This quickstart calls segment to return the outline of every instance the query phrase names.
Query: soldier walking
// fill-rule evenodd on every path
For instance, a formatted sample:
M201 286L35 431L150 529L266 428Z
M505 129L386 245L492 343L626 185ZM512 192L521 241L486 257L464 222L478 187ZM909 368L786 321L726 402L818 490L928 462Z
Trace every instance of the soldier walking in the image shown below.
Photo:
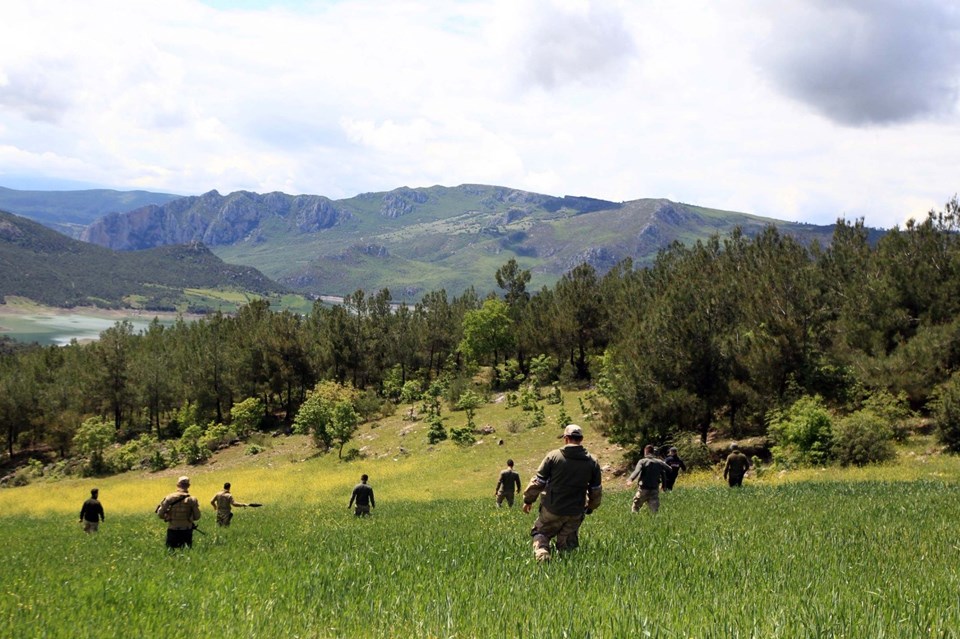
M186 476L181 476L177 482L177 490L165 497L157 508L157 515L167 523L166 546L172 549L181 548L185 546L192 547L194 525L201 517L201 513L198 500L189 494L190 479Z
M236 501L230 491L231 487L231 483L227 482L223 486L223 490L215 494L210 503L216 511L216 520L218 525L225 527L230 525L233 516L232 507L247 507L247 504Z
M364 474L361 477L361 483L357 484L353 490L348 505L349 510L356 501L355 516L369 516L371 513L371 509L375 507L374 491L367 483L368 479L368 475Z
M521 490L521 483L519 475L513 470L514 462L512 459L507 459L507 468L501 471L495 490L496 503L498 508L502 507L502 504L504 500L508 503L508 507L512 507L514 503L514 495Z
M638 513L643 505L647 504L650 512L656 514L659 507L659 487L672 472L671 467L654 455L654 446L647 444L644 449L644 457L640 459L627 481L628 485L636 479L638 483L638 489L633 499L632 508L632 513Z
M681 470L685 472L687 469L683 460L679 457L677 447L669 447L668 455L664 458L664 462L671 467L672 471L664 480L663 487L663 491L671 491Z
M84 532L91 533L98 533L99 523L105 520L104 510L98 499L98 489L94 487L91 491L91 497L84 501L79 515L80 521L83 525Z
M531 531L535 556L538 561L550 561L550 542L555 536L557 550L561 551L575 548L578 542L578 531L585 515L599 507L602 499L602 482L600 464L582 446L583 433L579 425L569 424L563 432L564 446L547 454L523 494L523 513L529 513L534 502L542 495L539 513Z
M728 482L730 487L741 487L744 477L750 466L750 462L747 456L740 451L738 444L734 443L730 445L731 451L727 457L723 472L723 476Z

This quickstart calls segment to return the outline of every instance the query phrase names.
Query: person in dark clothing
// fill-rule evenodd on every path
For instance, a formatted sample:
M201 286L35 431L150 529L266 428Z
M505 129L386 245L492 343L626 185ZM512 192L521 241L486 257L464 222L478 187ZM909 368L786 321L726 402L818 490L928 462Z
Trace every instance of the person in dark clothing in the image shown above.
M355 516L369 516L371 513L371 509L375 507L374 492L372 488L367 483L368 479L368 475L364 474L361 477L361 483L356 485L353 491L348 505L348 509L352 507L356 502Z
M673 489L676 480L681 470L686 472L687 468L682 460L678 455L678 451L676 447L670 447L668 454L663 460L673 471L664 478L663 487L663 491L669 491Z
M513 470L514 463L512 459L507 459L507 468L501 471L495 490L496 503L498 508L502 506L503 501L506 500L509 507L513 506L515 493L522 490L519 474Z
M731 451L726 460L723 472L723 476L728 482L730 487L741 487L744 477L750 466L750 462L747 456L739 450L739 445L735 443L730 445Z
M84 501L79 515L80 521L83 525L84 532L91 533L95 533L98 531L99 523L105 520L104 510L98 499L98 489L94 487L91 491L91 497Z
M654 455L654 448L651 444L644 447L644 457L639 460L634 470L628 478L627 483L637 480L638 488L632 502L632 512L638 513L645 502L648 506L649 510L655 514L659 511L659 490L660 486L672 472L671 467Z
M565 428L563 436L565 447L547 454L523 494L523 513L529 513L534 502L542 494L540 510L531 532L535 557L538 561L550 561L550 540L556 537L556 547L558 551L574 549L578 542L578 530L585 516L600 506L602 498L602 478L599 462L582 447L583 432L579 426L571 424Z

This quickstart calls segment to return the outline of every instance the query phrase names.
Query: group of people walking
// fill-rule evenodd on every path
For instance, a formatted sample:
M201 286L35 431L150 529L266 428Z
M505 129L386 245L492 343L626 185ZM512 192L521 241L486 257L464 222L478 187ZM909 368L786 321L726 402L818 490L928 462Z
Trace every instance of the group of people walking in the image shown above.
M534 553L537 561L550 561L552 539L558 552L573 549L579 545L579 529L585 518L600 506L602 499L601 470L598 461L582 446L583 434L579 426L570 423L563 432L564 446L547 454L523 493L523 512L528 513L539 496L541 502L538 516L531 531ZM665 459L656 458L654 445L646 445L643 456L627 479L627 486L636 481L638 485L632 503L632 511L637 514L645 503L652 513L658 512L660 490L671 491L680 472L687 470L675 447L671 447ZM740 486L750 462L734 443L725 463L723 474L731 487ZM512 469L512 460L508 460L508 468L501 473L497 486L497 505L509 496L508 504L512 504L512 494L514 485L519 489L520 481Z
M540 498L540 509L531 531L535 556L538 561L550 560L552 540L558 551L574 549L579 545L579 529L584 519L600 506L603 495L600 463L582 446L583 432L577 424L568 424L563 433L564 446L547 454L522 493L522 512L529 513L534 503ZM658 513L660 490L671 491L680 472L688 469L673 446L663 460L656 456L654 446L647 445L641 458L627 479L627 486L637 481L637 490L632 501L632 512L638 513L645 504L652 513ZM199 501L189 493L190 478L182 475L177 482L175 491L167 495L156 508L157 516L167 523L166 546L172 549L193 546L193 533L201 516ZM504 501L511 508L522 484L512 459L507 459L507 467L500 473L495 490L496 505L501 508ZM228 481L210 502L216 513L217 525L230 526L234 507L260 506L237 501L230 491L231 485ZM374 490L368 483L368 475L362 474L360 483L354 487L347 508L353 508L356 517L369 516L375 505ZM723 475L731 487L740 487L750 464L749 460L734 443L724 465ZM100 492L95 487L79 512L85 532L94 533L104 518L104 510L98 498Z

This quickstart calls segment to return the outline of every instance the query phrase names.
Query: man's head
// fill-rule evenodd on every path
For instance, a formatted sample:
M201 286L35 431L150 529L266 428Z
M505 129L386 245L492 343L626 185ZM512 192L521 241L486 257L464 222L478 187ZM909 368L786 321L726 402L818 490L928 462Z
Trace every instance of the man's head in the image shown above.
M670 447L668 452L672 455L676 455L678 453L678 449L675 447Z
M578 444L582 441L583 437L582 429L577 424L568 424L565 428L563 436L566 441Z
M735 443L731 443L730 447L731 451L737 451L739 450L739 446L738 444L734 442Z
M224 490L230 490L231 486L231 485L229 482L225 482L223 486Z
M91 497L93 498L97 498L98 496L98 488L94 488L92 489L91 490Z
M507 466L511 468L514 466L514 462L512 459L508 459L506 463L507 463Z
M654 446L650 444L649 444L644 447L644 455L646 456L650 456L654 454Z
M361 477L361 482L366 483L368 480L368 475L366 474L362 474Z
M190 485L190 481L189 477L185 476L180 476L176 484L178 488L187 489Z

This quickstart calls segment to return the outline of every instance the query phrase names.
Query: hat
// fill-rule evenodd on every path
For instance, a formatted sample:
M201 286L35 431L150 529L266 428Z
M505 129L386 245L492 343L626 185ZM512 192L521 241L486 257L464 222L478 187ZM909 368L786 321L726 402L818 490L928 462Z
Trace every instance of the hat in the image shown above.
M188 476L180 476L177 482L177 486L189 486L190 484L190 480Z
M578 425L574 424L570 424L565 427L563 435L565 437L569 437L579 439L583 439L583 434L582 430Z
M677 448L672 446L673 447L670 447L668 452L673 453L678 452L678 450Z
M730 448L732 450L737 450L739 449L739 445L735 442L733 443L731 443Z

